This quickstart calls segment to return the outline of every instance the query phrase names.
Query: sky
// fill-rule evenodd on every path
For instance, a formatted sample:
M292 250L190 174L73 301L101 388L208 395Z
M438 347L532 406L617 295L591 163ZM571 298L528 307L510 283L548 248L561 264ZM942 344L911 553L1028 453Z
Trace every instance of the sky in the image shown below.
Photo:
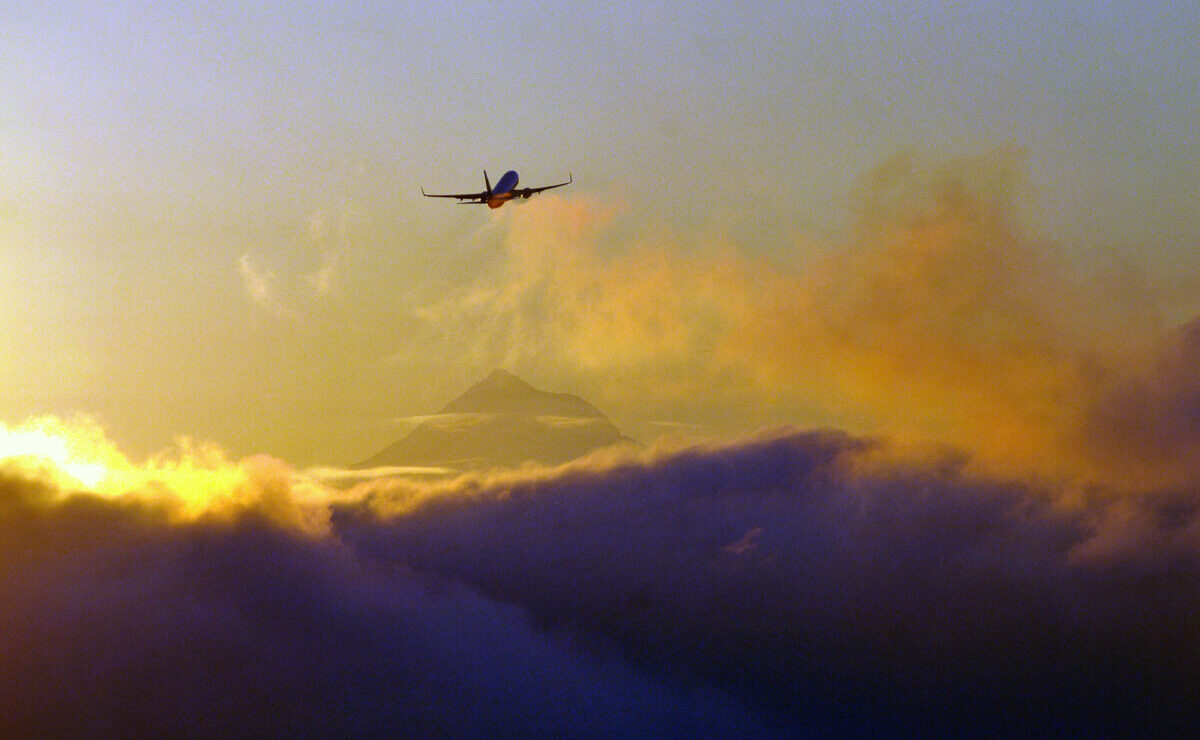
M371 736L400 724L416 734L586 736L801 736L954 735L985 721L984 734L1170 735L1196 718L1190 689L1199 683L1194 605L1200 595L1200 208L1200 10L1186 3L897 4L521 4L268 3L49 3L0 9L0 559L0 731L65 735L85 728L219 736L250 727L267 734ZM498 367L545 389L584 397L645 446L556 467L482 472L439 480L348 480L341 469L373 454ZM419 193L471 191L511 167L527 185L574 183L502 209L464 208Z
M740 398L703 414L652 395L615 346L611 364L558 357L550 350L524 351L473 318L445 317L447 302L521 281L519 230L591 214L583 243L558 245L614 264L655 249L663 259L702 262L711 251L801 274L818 258L873 249L862 233L873 173L908 161L914 188L927 171L954 170L963 161L996 160L988 177L1007 177L1001 208L1015 234L1060 262L1070 277L1120 276L1170 323L1194 314L1197 173L1196 10L1174 3L1083 10L1057 3L1000 10L967 4L881 7L852 3L835 10L790 3L734 9L713 4L627 5L584 10L534 2L501 8L373 5L164 4L145 10L95 3L4 10L0 58L5 81L0 125L0 272L4 334L0 413L12 424L43 413L94 415L131 454L146 455L184 434L214 440L242 454L267 452L300 462L350 462L396 435L388 420L432 411L499 365L541 386L588 395L634 436L654 438L661 424L697 424L721 434L772 422L847 422L812 399ZM494 213L419 198L419 189L467 191L511 167L532 185L576 178L570 189ZM703 363L704 345L693 341L670 367L642 368L649 374L685 375Z

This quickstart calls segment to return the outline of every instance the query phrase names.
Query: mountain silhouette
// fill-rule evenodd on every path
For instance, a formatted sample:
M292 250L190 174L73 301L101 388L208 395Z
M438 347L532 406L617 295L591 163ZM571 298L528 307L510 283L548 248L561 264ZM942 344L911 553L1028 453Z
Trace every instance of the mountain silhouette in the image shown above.
M634 441L625 437L595 406L576 396L539 390L506 370L498 369L451 401L437 413L425 419L406 436L355 466L359 468L394 466L448 468L458 470L478 470L501 467L514 467L530 461L548 465L564 463L600 448Z

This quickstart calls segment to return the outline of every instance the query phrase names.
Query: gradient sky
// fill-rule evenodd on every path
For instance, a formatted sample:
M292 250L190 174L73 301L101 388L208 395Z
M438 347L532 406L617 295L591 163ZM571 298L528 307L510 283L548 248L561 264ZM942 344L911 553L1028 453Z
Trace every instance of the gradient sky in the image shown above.
M1056 332L1096 334L1092 321L1165 331L1200 311L1195 246L1200 240L1200 9L1187 3L1120 3L1095 9L1057 2L1001 7L994 4L609 4L595 10L556 3L424 5L171 2L136 11L121 3L46 3L0 10L0 417L12 425L37 414L92 414L128 454L145 455L183 434L216 441L237 455L267 451L299 464L360 460L397 436L404 416L430 412L499 365L538 385L586 395L635 437L679 427L730 433L769 423L831 424L867 431L909 426L954 430L941 410L898 413L861 388L912 358L852 341L832 364L859 379L843 387L807 364L772 357L769 323L793 324L777 312L832 305L828 275L839 265L865 275L894 276L907 260L889 241L948 202L942 184L960 181L1036 266L1034 279L1007 259L956 262L965 283L994 278L1021 283L1013 292L1065 300L1089 285ZM529 185L575 175L572 187L494 212L421 199L418 191L474 189L483 170L518 169ZM930 350L945 358L968 346L963 374L1016 345L976 342L1008 307L1008 296L983 305L971 328ZM1020 385L1027 369L970 383L951 371L927 381L970 396L981 387ZM772 314L749 287L764 281L799 300L781 299ZM890 272L854 260L877 251L896 263ZM782 340L795 354L830 332ZM1038 320L1062 315L1060 302L1028 312ZM919 333L946 308L940 303L910 329ZM857 322L874 320L860 300L850 300ZM1104 332L1087 351L1121 340Z

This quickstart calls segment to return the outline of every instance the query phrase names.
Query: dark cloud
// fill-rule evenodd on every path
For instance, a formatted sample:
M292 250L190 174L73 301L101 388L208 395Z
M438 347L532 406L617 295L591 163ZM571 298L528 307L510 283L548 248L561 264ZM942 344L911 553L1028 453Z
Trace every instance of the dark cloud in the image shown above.
M401 512L380 521L360 508L343 508L334 519L343 536L371 556L441 575L528 610L545 630L583 634L596 650L614 650L645 670L681 672L734 694L759 710L784 713L798 730L838 736L1049 735L1125 736L1172 733L1198 720L1193 690L1200 680L1200 505L1192 491L1130 497L1094 492L1070 504L1065 490L973 477L960 457L948 454L898 457L885 446L836 434L783 432L721 448L695 449L644 462L596 469L580 466L551 477L465 480L439 495L417 500L404 486L375 494L375 509L386 511L392 498Z
M1200 500L1193 486L1132 493L988 478L963 455L942 449L909 449L837 433L785 429L726 444L596 457L557 469L526 469L437 480L383 479L324 494L269 460L242 461L240 509L219 505L190 519L143 491L122 497L68 493L29 469L0 468L0 736L287 736L630 737L1178 736L1200 726L1194 693L1200 678ZM327 526L304 526L305 517L283 516L303 498L305 507L333 507ZM221 476L188 478L217 487Z
M43 485L10 475L0 482L0 735L8 737L394 737L757 736L769 729L754 721L744 722L737 703L712 690L638 674L620 659L592 655L559 638L536 631L521 610L397 565L366 560L335 539L307 536L248 513L235 521L173 524L151 506L81 495L63 498Z

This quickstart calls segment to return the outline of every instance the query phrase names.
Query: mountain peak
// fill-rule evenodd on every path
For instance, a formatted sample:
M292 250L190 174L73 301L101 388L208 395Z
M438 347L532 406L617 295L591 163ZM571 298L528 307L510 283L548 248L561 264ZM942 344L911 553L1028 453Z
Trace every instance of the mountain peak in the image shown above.
M497 368L472 387L492 390L507 390L528 392L537 390L514 374L502 368Z
M602 417L601 412L589 403L578 397L564 393L550 393L536 388L507 370L497 369L445 406L439 413L537 414L570 417Z
M417 426L405 437L356 467L399 466L417 466L468 469L513 466L531 460L546 464L557 464L576 458L600 447L631 442L593 405L574 395L541 391L507 370L497 369L450 402L435 415Z

